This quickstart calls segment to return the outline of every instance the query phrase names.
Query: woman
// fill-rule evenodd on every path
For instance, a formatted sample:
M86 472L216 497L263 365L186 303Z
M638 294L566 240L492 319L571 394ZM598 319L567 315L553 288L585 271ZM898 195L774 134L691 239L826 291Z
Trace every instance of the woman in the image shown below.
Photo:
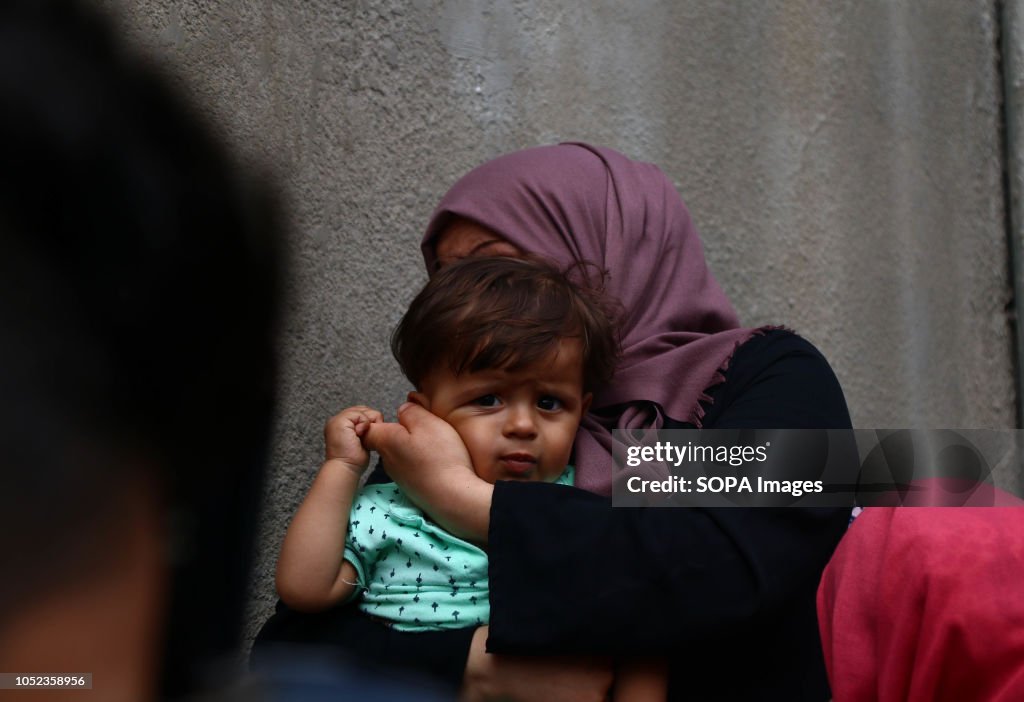
M403 405L399 424L375 425L367 441L380 453L390 475L440 524L463 538L488 545L492 610L490 626L430 645L432 665L464 671L464 693L471 700L506 694L515 699L600 699L611 678L605 658L660 656L670 659L672 698L824 700L829 697L813 608L817 581L847 522L843 510L771 509L612 509L607 498L612 488L609 453L613 428L849 428L849 418L842 392L828 364L810 344L786 330L740 328L735 313L704 262L699 238L672 183L654 166L633 161L612 150L567 143L513 153L484 164L461 179L441 201L428 226L422 248L429 271L466 256L534 254L568 265L585 260L608 271L608 291L624 305L623 360L612 383L598 394L576 440L577 490L558 490L546 485L500 482L493 486L475 478L455 431L420 407ZM355 635L405 659L424 658L423 640L406 644L392 633L373 632L364 621ZM523 658L512 654L596 656L588 659Z

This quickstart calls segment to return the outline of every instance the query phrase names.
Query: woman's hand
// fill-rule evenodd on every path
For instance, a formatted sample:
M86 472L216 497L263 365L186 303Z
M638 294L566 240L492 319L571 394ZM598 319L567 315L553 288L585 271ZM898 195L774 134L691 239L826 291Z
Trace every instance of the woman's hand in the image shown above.
M413 501L445 529L459 537L479 544L486 543L493 486L476 477L468 452L460 437L450 425L417 404L405 403L398 410L398 423L371 423L363 438L364 445L380 454L389 475Z
M513 702L530 702L537 700L556 702L604 702L607 698L613 682L613 666L610 660L581 657L535 657L498 655L486 653L485 646L489 628L485 626L477 629L473 638L466 666L460 698L461 702L483 702L491 700L509 700Z

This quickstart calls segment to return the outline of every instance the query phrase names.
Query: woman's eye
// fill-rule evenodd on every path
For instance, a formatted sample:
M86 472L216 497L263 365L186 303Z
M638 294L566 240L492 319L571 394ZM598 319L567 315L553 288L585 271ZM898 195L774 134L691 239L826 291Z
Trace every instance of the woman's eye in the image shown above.
M493 394L487 394L476 399L474 402L477 406L488 407L492 407L497 406L500 402L499 398Z
M557 398L550 396L544 396L538 400L537 405L541 410L552 411L557 410L562 408L562 402Z

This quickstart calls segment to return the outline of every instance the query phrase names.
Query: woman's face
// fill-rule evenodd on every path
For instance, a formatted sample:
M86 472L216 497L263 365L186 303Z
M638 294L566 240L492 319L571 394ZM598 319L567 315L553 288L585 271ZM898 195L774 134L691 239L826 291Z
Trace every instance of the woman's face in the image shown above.
M450 223L438 237L435 250L437 270L457 261L469 257L496 256L523 257L525 252L493 231L471 220L457 217Z

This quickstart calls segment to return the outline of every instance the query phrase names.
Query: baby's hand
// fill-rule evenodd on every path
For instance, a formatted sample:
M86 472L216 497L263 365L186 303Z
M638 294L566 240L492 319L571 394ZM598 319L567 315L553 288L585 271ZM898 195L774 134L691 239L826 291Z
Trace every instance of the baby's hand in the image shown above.
M329 419L325 426L325 461L338 460L358 475L362 475L369 463L369 453L362 443L362 439L365 435L371 423L383 423L383 417L380 412L365 406L355 406L346 409Z

